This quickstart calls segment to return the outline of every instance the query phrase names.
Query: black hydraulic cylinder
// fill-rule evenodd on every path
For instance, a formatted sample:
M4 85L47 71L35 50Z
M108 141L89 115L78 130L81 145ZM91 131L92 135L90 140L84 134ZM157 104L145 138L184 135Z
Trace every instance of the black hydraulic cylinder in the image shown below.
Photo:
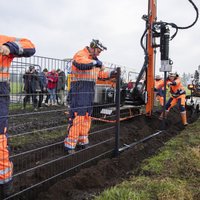
M168 27L164 24L162 25L161 26L161 30L160 34L161 32L160 41L160 46L161 60L169 60L169 46L170 32Z

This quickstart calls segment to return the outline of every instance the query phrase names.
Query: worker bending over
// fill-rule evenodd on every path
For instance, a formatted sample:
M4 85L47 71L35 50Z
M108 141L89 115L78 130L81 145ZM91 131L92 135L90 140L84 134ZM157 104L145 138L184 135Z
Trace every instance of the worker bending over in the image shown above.
M167 113L168 114L170 109L176 105L178 103L179 108L181 115L182 122L185 127L188 124L187 121L186 113L185 104L186 93L184 88L178 75L175 71L175 73L170 72L168 75L167 81L166 82L170 90L170 93L171 95L166 105L165 106L165 117L163 113L162 112L159 118L162 120L162 119L167 117ZM164 81L163 81L157 86L156 90L157 89L164 86Z

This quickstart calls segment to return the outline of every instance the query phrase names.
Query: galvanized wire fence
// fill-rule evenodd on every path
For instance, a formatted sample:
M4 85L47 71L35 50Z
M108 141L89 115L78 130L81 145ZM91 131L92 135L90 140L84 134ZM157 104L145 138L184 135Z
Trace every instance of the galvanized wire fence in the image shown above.
M111 64L107 66L108 75L113 70L119 74L111 79L97 81L94 92L91 94L94 98L94 102L89 107L92 124L89 133L89 147L80 149L75 148L75 153L69 155L64 146L64 140L69 133L68 125L69 119L69 114L73 113L73 107L68 96L70 86L68 85L70 76L71 59L62 60L36 56L29 58L19 58L14 60L10 68L10 95L9 116L0 116L2 118L8 118L9 125L7 133L10 151L9 155L14 165L13 182L13 188L11 194L4 199L36 199L39 192L43 191L54 183L62 178L66 178L74 173L82 167L87 166L93 161L96 161L103 157L118 155L120 145L119 143L120 91L120 69L118 66ZM56 98L56 103L50 102L48 91L38 90L25 90L25 81L27 72L30 79L28 79L29 83L36 77L40 79L45 67L50 73L53 69L63 71L65 75L64 103L59 105L60 99ZM30 70L33 69L38 73L30 75ZM43 97L40 107L38 106L41 94ZM84 124L84 120L77 128L81 129ZM84 106L75 109L84 109ZM57 98L58 91L55 92ZM24 104L26 100L26 107Z

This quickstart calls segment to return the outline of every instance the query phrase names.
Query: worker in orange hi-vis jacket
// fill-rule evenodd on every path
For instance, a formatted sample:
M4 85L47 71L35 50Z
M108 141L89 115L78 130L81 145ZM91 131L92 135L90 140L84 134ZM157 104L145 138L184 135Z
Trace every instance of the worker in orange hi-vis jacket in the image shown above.
M166 118L168 113L170 109L178 103L179 107L179 108L181 115L182 122L184 126L188 125L187 121L185 105L186 92L177 73L175 72L170 72L168 75L167 81L166 82L170 90L171 97L169 99L165 106L165 117L163 113L162 112L159 118L162 120L164 118ZM159 85L158 84L157 88L165 86L164 85L164 81Z
M97 58L103 50L107 50L107 48L102 45L98 40L92 40L90 45L79 51L74 55L72 63L71 80L71 87L69 93L69 101L70 109L69 124L66 137L64 141L64 146L66 151L70 154L75 152L76 144L78 148L83 149L89 144L88 135L91 125L91 116L93 108L94 95L95 91L95 86L97 79L108 79L111 77L116 75L116 72L114 71L110 73L105 71L101 61Z
M4 198L4 197L8 196L12 183L13 165L9 158L9 154L7 141L8 119L9 97L9 83L10 75L9 70L12 60L16 57L29 57L35 54L35 48L31 41L28 40L28 39L12 37L0 35L0 108L1 106L0 113L0 199Z
M160 105L163 106L164 104L164 88L162 87L158 88L158 87L163 81L162 77L160 75L156 75L155 78L155 88L157 88L155 92L156 92L156 100L159 101Z

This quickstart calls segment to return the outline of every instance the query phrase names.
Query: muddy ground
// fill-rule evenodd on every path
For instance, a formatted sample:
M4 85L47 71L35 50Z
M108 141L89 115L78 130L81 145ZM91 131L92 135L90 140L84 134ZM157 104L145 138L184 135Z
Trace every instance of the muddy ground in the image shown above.
M165 126L166 130L156 137L140 144L121 153L118 157L112 158L108 158L98 161L98 163L94 164L90 167L82 169L73 176L66 178L63 180L59 181L48 189L40 193L35 199L39 199L43 200L47 199L54 200L54 199L65 200L69 199L72 200L89 200L94 198L94 195L97 195L105 189L115 185L130 177L130 175L137 175L139 172L139 168L142 161L147 158L158 152L159 148L163 146L166 141L180 133L185 127L181 123L180 114L177 108L175 108L170 111L168 118L165 122ZM158 110L151 118L143 116L140 116L134 119L123 122L120 127L121 131L121 136L120 141L121 145L124 144L128 144L132 143L153 133L163 128L163 124L157 119L160 113ZM193 122L198 118L199 114L190 115L192 114L188 110L188 120L191 124Z

